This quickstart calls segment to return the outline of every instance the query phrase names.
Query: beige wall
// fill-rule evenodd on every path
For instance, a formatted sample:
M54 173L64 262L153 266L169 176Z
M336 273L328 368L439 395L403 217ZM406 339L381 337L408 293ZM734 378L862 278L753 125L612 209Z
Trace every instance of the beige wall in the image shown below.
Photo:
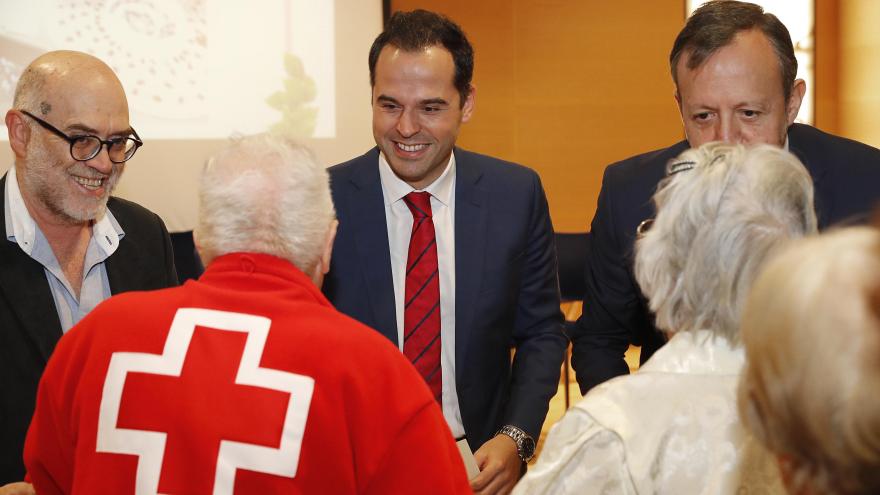
M478 2L459 0L393 0L393 10L429 9L444 13L463 26L476 50L475 83L477 87L476 117L464 127L458 144L466 148L528 165L539 171L548 195L555 228L559 231L588 231L606 165L631 155L671 144L683 138L666 61L671 44L684 20L683 0L579 0L483 0Z

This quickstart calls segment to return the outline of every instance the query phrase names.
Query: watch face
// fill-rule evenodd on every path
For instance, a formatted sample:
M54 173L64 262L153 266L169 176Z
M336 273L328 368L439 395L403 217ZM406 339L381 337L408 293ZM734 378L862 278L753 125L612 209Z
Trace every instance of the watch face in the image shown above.
M534 454L535 448L536 446L534 441L530 436L525 436L522 440L523 455L526 459L530 459Z

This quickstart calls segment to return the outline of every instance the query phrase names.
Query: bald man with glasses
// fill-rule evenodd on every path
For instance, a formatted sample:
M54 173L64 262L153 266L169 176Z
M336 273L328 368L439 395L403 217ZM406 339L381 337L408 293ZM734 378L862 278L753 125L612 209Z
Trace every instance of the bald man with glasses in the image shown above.
M111 68L96 58L80 52L58 51L41 55L26 68L17 85L12 109L6 113L5 120L15 163L0 181L0 203L4 208L5 240L0 240L0 460L0 486L23 479L22 446L34 407L38 382L49 357L60 337L100 302L119 292L164 288L178 284L169 235L160 217L133 203L110 196L128 162L143 143L130 124L127 100L121 84Z

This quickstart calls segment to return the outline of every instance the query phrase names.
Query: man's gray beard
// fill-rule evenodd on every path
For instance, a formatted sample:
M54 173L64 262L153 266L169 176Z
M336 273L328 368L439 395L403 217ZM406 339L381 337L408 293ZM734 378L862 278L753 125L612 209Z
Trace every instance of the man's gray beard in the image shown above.
M35 145L27 160L22 177L25 188L35 196L40 203L56 217L65 223L76 224L100 220L106 212L106 205L110 195L115 188L124 170L124 164L114 164L112 173L106 180L104 187L106 192L100 199L84 207L78 204L69 204L74 202L65 189L64 184L54 184L44 178L52 173L63 174L67 172L57 170L62 164L50 164L49 154L41 145Z
M37 192L37 196L41 203L55 216L66 223L77 224L100 220L106 212L106 204L109 198L109 195L102 198L93 207L77 209L64 204L66 198L61 199L61 204L57 204L51 193L45 188Z

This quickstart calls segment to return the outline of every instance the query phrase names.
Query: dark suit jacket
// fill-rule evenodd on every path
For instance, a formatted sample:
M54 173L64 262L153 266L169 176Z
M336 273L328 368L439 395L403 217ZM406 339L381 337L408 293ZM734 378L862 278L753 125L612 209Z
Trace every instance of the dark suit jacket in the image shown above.
M537 439L547 411L549 400L556 392L566 339L562 331L553 232L546 199L537 173L527 168L456 148L455 229L455 342L456 384L463 423L470 446L476 450L504 424L516 425ZM325 294L339 310L372 327L397 344L398 336L384 203L378 167L378 148L330 169L332 192L340 224L334 248L331 269L324 283ZM515 357L511 366L510 347L516 346Z
M22 452L25 436L34 409L39 379L56 344L62 335L60 322L43 266L23 252L17 244L7 241L5 223L0 241L0 364L0 386L0 484L22 480L24 475ZM163 223L157 215L134 203L121 199L111 197L107 205L125 233L116 251L105 262L110 288L113 294L127 291L155 289L178 285L169 236ZM6 175L0 181L0 206L5 205L5 191Z
M637 226L642 220L655 216L651 199L658 183L664 175L667 162L689 147L685 140L667 148L640 155L609 166L605 172L591 231L591 246L585 271L586 290L583 314L570 333L573 344L572 360L582 392L615 376L629 373L623 355L630 343L641 345L642 363L666 341L656 328L633 275L633 248ZM789 128L789 150L801 160L813 178L815 190L815 205L820 229L836 224L863 222L880 197L880 150L854 141L834 136L805 125L795 124Z

